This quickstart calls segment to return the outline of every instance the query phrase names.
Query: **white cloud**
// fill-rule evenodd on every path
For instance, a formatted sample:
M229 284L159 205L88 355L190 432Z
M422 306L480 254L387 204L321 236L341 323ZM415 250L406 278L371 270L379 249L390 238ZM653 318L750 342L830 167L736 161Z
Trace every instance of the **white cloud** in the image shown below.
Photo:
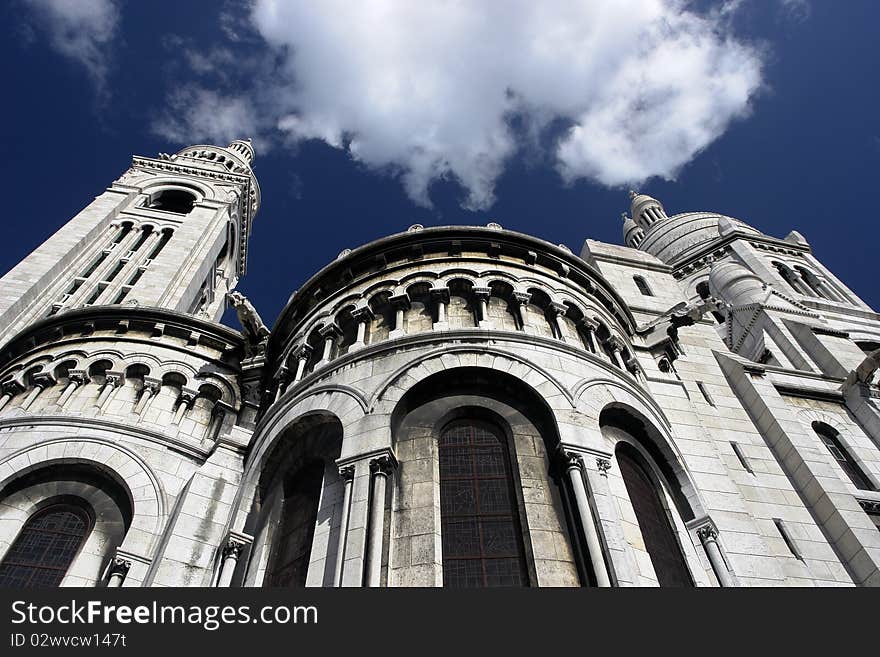
M226 142L246 137L255 136L261 131L260 120L254 107L247 97L222 95L212 90L192 86L181 88L170 96L167 110L163 116L152 123L152 130L157 134L173 142L184 144L192 144L198 142ZM267 145L255 140L255 148L261 149Z
M119 10L115 0L27 0L27 4L34 10L32 14L48 33L50 44L59 53L76 61L85 68L101 92L103 92L108 66L106 49L115 37L119 21Z
M348 147L353 157L369 166L399 172L411 197L427 205L430 182L453 175L468 190L468 207L485 208L492 204L494 184L509 156L522 146L508 125L511 113L527 116L532 131L539 133L554 121L564 120L571 126L554 147L559 170L566 179L589 178L610 186L636 182L655 176L673 178L683 165L722 134L731 121L748 113L750 101L761 85L761 60L758 51L734 39L716 16L692 14L680 0L595 0L591 2L511 0L506 2L430 1L413 2L324 0L320 3L255 0L252 23L281 56L293 84L285 90L289 109L279 118L278 127L294 139L320 139L337 148Z

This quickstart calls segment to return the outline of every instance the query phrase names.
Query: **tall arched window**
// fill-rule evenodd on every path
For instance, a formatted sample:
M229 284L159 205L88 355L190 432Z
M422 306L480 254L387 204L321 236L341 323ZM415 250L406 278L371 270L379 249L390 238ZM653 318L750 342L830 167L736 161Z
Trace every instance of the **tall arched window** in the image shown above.
M280 521L273 540L273 548L269 558L264 586L273 587L304 587L306 583L323 479L324 467L322 462L317 462L302 468L284 483L284 496Z
M660 586L671 586L687 587L694 585L673 529L667 509L661 500L653 479L647 470L648 466L637 450L627 443L620 442L616 450L616 456L629 498L634 510L646 549L649 555Z
M60 584L89 532L92 524L89 514L81 507L71 504L58 504L50 506L32 515L5 556L0 567L0 588L56 587Z
M871 491L875 489L868 478L841 442L837 431L830 426L822 422L814 421L811 426L823 443L852 482L858 489Z
M443 431L439 443L439 464L444 587L528 586L524 544L515 495L510 456L503 436L498 428L486 422L468 419L454 422Z

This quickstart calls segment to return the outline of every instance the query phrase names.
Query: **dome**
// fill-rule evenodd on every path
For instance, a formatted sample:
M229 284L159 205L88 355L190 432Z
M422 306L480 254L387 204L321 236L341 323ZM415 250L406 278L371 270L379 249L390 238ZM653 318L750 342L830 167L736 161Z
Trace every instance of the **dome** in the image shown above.
M759 277L738 262L728 260L716 263L711 268L708 282L710 295L724 301L733 306L742 306L762 300L766 295L765 285Z
M668 264L675 264L712 241L716 240L731 228L759 234L757 230L738 220L715 213L707 212L692 212L675 215L655 224L648 230L639 248L657 257Z
M624 213L621 217L624 219L623 226L623 234L624 242L629 246L637 248L644 236L643 231L633 219Z

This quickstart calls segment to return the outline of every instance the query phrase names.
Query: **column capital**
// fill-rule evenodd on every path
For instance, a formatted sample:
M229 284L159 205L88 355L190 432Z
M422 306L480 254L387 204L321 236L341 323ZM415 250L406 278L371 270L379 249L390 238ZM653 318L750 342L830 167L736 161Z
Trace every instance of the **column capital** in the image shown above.
M473 287L472 291L476 297L481 298L488 299L491 295L492 291L490 287L482 286L477 287Z
M718 535L717 531L713 525L705 525L697 529L697 534L699 538L702 542L706 542L712 540L716 540Z
M583 470L584 464L583 455L576 451L564 449L559 450L557 458L559 464L562 469L567 470L576 469Z
M339 468L339 477L345 481L351 481L354 479L355 471L355 465L345 465L340 467Z
M311 355L313 351L313 347L306 343L304 343L295 349L294 353L297 358L302 359L308 359Z
M86 370L78 369L71 369L68 373L68 378L69 382L76 384L78 386L86 384L91 380Z
M2 393L7 394L14 395L24 390L25 388L22 383L16 380L10 380L2 383Z
M129 560L119 556L115 556L110 563L108 570L108 576L111 576L115 574L125 577L130 569L132 562Z
M531 294L527 292L520 292L514 291L511 296L514 301L520 305L525 305L529 303L531 299Z
M396 461L390 454L384 454L370 460L369 464L371 474L376 475L380 474L388 477L396 467Z
M34 383L34 384L42 388L45 388L49 386L54 385L57 381L56 377L52 373L48 372L40 372L33 374L32 378Z
M370 321L374 319L375 315L371 308L367 305L354 308L351 312L351 316L358 321Z
M105 384L109 384L114 387L120 387L124 382L124 372L120 371L109 371L109 370L105 372Z
M320 336L326 339L329 338L341 337L343 333L340 327L334 322L331 322L321 327L318 331Z
M246 544L246 542L234 536L229 536L222 549L222 557L225 559L231 557L237 560Z
M596 457L596 464L598 469L603 476L607 476L608 471L611 469L611 463L610 459L603 457Z
M624 347L624 343L618 336L614 335L610 335L604 342L612 351L622 351Z
M548 306L547 310L550 314L558 316L560 315L564 315L568 312L568 307L561 303L557 302L551 302Z
M429 294L434 297L443 302L448 302L450 294L448 287L433 287L429 290Z
M180 403L184 403L188 406L192 404L198 395L198 391L196 390L185 387L183 387L180 392L179 399Z
M144 377L144 390L149 389L151 392L151 394L156 394L162 386L162 380L157 378L151 377Z
M390 296L388 300L391 305L396 309L408 310L411 305L411 301L409 296L406 292L399 294Z

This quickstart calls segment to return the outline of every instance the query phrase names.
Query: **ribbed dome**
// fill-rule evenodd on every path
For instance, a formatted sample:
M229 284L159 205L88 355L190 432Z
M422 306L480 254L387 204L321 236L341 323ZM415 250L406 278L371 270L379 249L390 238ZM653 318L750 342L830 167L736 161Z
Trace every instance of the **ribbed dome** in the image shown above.
M706 244L719 238L721 234L720 230L724 224L730 223L734 228L760 234L757 230L738 220L715 213L705 212L692 212L675 215L661 222L654 224L646 234L639 248L657 257L668 264L675 264Z
M729 260L712 264L708 281L710 295L724 301L733 306L741 306L757 302L766 297L766 293L763 281L755 274L739 263Z
M621 217L624 219L623 226L623 236L625 244L633 248L637 248L644 236L643 232L636 222L630 217L625 214Z

